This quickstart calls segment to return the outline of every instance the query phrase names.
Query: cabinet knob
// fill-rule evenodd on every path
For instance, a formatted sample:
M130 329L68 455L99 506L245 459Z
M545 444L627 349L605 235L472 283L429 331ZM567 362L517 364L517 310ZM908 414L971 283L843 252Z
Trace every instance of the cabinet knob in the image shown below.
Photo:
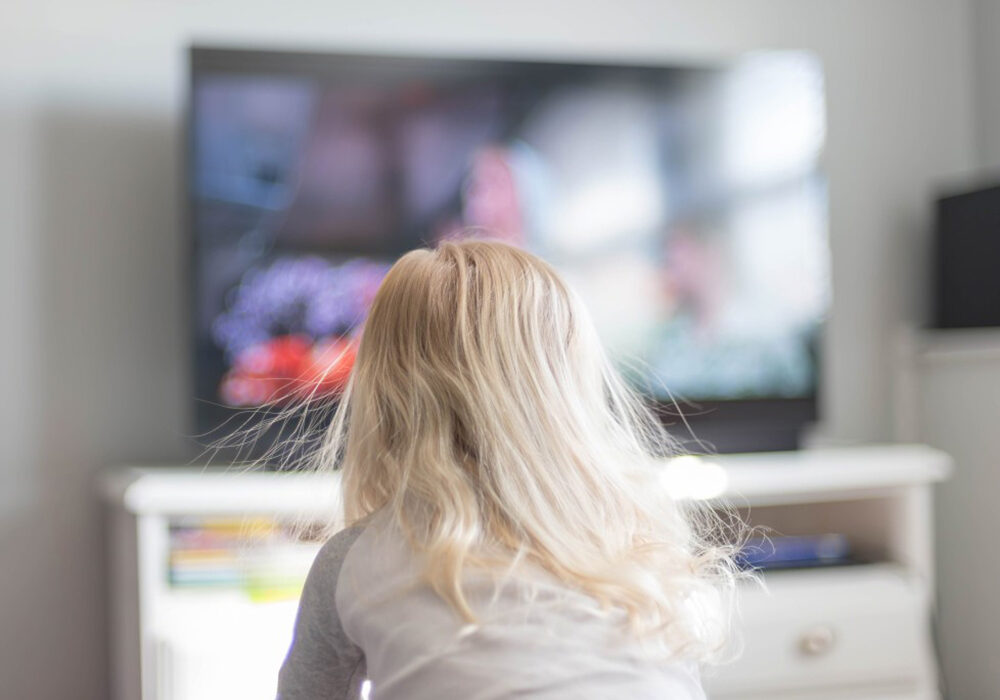
M835 641L835 635L833 629L828 625L816 625L803 633L800 637L798 643L799 650L803 655L815 657L823 655L827 653L833 648Z

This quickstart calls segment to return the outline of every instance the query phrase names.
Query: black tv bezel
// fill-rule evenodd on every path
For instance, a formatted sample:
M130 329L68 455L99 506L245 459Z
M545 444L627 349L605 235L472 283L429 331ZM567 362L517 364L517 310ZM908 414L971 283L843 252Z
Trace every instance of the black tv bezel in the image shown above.
M672 67L713 69L730 63L733 59L678 61L660 64L602 57L598 60L569 56L526 57L416 54L383 52L373 53L246 48L193 45L187 51L188 64L183 124L182 188L186 248L184 252L188 347L190 361L189 384L194 390L187 422L193 431L192 450L203 455L206 444L213 447L226 431L219 432L223 422L239 425L248 410L222 406L200 397L196 252L197 248L191 173L194 153L193 124L194 110L193 87L197 74L206 70L322 76L357 75L358 70L394 70L420 63L422 76L430 70L459 75L458 68L491 64L498 69L511 69L564 70L568 65L595 69L621 67L654 73ZM822 392L821 347L825 328L821 324L814 353L816 373L815 389L809 397L753 399L655 401L656 412L684 448L692 452L724 453L792 450L800 448L803 430L820 419L819 405ZM247 454L230 446L209 450L223 460L259 456L259 449Z

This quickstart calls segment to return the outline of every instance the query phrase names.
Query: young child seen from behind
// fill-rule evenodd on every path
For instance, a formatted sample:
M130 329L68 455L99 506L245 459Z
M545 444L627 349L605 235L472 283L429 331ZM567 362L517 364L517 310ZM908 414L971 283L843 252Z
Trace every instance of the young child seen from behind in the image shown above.
M315 460L317 469L340 469L347 526L321 549L305 584L292 645L279 677L279 700L357 699L365 679L377 700L629 699L704 699L697 666L720 651L728 631L727 603L737 577L727 548L716 546L691 505L672 501L659 479L670 444L659 420L609 364L585 309L551 266L523 250L497 242L462 241L407 253L389 271L370 310L350 380Z

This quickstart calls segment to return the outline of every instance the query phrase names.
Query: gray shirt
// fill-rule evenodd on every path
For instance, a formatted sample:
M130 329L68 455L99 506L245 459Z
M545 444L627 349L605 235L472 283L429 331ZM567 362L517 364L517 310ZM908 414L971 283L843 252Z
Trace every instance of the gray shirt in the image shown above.
M376 517L369 524L344 530L326 543L315 560L304 587L290 650L279 674L278 700L356 700L366 679L371 681L371 700L504 700L529 697L539 700L704 700L697 665L687 661L657 662L642 654L624 633L622 619L604 611L588 596L568 590L543 572L513 580L481 575L468 575L464 590L480 622L467 626L441 598L419 582L419 567L401 535Z
M335 602L336 589L342 567L347 554L363 530L360 526L341 531L324 545L317 556L306 579L295 624L292 645L279 673L278 700L356 700L360 697L361 685L367 677L363 650L349 639L341 624Z

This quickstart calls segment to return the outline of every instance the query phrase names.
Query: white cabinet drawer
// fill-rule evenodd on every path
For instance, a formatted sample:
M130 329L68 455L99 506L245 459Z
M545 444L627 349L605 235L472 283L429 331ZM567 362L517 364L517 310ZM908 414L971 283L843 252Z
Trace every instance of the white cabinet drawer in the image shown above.
M901 568L889 565L862 566L767 573L767 591L748 587L742 598L741 625L744 637L744 651L736 661L705 673L705 686L713 698L738 698L787 691L847 687L881 686L900 690L928 687L931 664L926 592L918 580L906 576Z

